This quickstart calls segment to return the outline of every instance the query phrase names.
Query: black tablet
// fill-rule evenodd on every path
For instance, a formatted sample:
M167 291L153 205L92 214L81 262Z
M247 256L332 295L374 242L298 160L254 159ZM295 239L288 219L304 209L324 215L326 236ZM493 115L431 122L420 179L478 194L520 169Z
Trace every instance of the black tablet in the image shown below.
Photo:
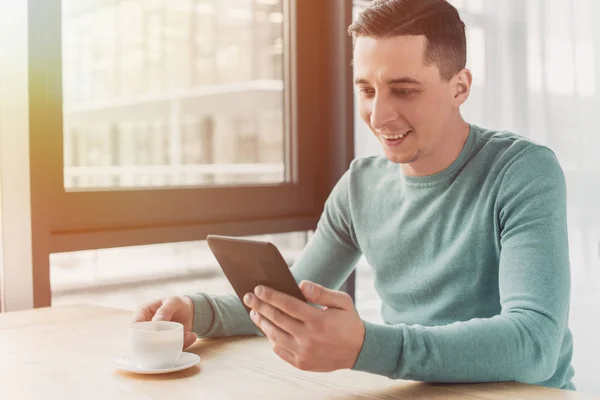
M266 286L304 301L306 301L284 258L278 250L272 243L226 236L210 235L207 238L208 246L215 256L223 271L242 303L244 295L248 293L253 293L256 286L261 285ZM244 304L248 313L251 309Z

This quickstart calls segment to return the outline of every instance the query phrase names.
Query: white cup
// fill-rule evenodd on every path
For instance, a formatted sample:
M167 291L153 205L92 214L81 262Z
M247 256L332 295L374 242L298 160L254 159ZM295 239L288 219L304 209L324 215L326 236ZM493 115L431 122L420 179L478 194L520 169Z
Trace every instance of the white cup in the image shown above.
M167 368L173 365L182 354L184 339L184 334L183 325L179 323L170 321L144 321L130 324L130 338L133 351L133 355L137 363L144 368Z

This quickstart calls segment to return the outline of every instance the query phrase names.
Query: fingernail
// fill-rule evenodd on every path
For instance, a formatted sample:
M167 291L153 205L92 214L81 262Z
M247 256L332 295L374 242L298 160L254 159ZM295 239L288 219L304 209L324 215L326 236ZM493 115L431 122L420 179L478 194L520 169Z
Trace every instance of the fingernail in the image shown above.
M250 317L253 319L255 319L257 315L256 311L255 310L251 310L250 313Z
M305 283L304 287L308 295L312 295L313 291L314 285L313 285L309 283Z
M255 289L255 294L260 297L263 294L264 290L262 286L257 286Z
M252 301L252 295L251 293L247 293L244 297L244 301L247 305L248 304Z

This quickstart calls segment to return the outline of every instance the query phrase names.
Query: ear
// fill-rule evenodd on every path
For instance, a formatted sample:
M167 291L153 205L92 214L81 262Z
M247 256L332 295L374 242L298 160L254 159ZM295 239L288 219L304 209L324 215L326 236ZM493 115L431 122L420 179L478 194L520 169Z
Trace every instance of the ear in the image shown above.
M453 102L454 106L458 108L460 106L468 99L472 82L472 75L469 69L464 68L455 75L451 80L450 89L451 87L451 93L453 97Z

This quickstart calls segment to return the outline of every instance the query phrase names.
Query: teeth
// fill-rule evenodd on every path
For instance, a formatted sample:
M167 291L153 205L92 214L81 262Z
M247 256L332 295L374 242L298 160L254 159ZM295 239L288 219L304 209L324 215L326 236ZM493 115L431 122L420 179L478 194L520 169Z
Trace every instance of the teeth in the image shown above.
M400 139L409 134L409 132L407 132L402 134L390 136L388 135L381 135L384 139L389 140L393 140Z

